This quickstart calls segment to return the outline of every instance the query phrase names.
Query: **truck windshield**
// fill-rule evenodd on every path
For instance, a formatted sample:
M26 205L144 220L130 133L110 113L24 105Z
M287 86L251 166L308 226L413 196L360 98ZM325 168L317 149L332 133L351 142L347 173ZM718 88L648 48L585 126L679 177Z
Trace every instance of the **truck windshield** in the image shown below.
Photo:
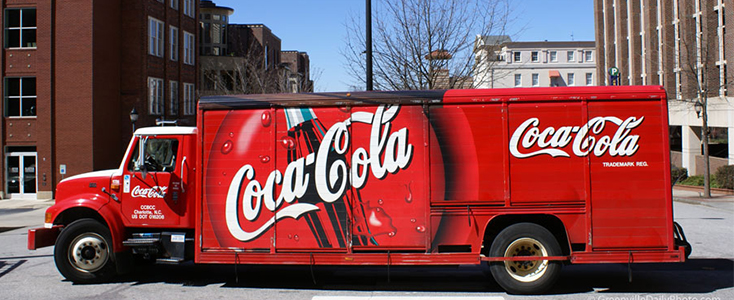
M144 164L146 167L146 171L151 172L171 172L175 171L176 163L176 157L178 146L178 139L158 139L148 138L145 142ZM144 165L142 164L137 164L137 160L139 159L138 151L139 147L136 144L128 166L128 170L136 172L141 171L139 166Z

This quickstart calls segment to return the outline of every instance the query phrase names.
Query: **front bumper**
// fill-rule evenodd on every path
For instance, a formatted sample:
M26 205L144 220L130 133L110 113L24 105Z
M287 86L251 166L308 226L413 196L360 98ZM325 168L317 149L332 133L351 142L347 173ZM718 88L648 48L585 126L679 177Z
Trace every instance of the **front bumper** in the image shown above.
M28 243L27 245L29 250L34 250L45 247L49 246L54 245L62 227L62 225L55 225L49 228L34 228L28 230Z

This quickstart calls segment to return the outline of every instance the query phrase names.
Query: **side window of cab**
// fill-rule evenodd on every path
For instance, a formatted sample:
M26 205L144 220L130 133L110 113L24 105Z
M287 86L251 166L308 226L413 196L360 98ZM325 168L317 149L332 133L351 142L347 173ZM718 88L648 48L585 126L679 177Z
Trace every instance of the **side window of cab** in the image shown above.
M144 137L138 140L128 165L128 170L132 172L139 172L143 171L142 168L144 166L146 172L174 172L176 167L176 156L178 152L178 146L179 142L177 139L155 138L146 138ZM144 149L144 152L142 156L140 155L141 143ZM141 159L144 163L138 163Z

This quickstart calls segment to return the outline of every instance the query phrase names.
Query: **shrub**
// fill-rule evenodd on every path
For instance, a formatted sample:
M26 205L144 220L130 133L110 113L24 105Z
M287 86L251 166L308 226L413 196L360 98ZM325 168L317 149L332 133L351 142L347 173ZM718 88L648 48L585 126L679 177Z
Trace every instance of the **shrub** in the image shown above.
M674 166L672 166L671 171L671 184L675 184L677 182L679 183L684 180L688 178L688 173L687 169L683 168L679 168Z
M702 175L694 175L696 176L691 176L687 178L684 180L677 182L682 185L697 186L704 186L704 176ZM714 174L710 174L710 187L713 188L719 188L721 187L717 181L717 176Z
M695 175L693 176L687 177L686 179L679 181L679 184L683 185L698 186L703 186L704 184L704 179L702 175Z
M719 187L727 189L734 189L734 165L727 165L718 168L715 174L716 181Z

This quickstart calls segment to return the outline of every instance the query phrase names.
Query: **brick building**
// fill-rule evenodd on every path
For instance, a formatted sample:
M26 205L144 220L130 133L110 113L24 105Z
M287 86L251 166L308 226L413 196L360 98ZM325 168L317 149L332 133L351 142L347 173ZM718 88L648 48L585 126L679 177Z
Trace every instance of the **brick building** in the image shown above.
M695 110L695 103L707 99L708 123L714 143L710 143L711 155L720 159L712 158L712 173L717 166L734 163L734 98L732 93L733 73L727 69L728 63L734 61L734 30L726 31L726 24L734 24L734 0L594 0L598 79L601 84L609 84L608 70L613 67L619 68L621 85L663 85L669 96L669 116L671 131L672 164L687 168L690 175L701 174L703 170L702 143L702 122Z
M294 93L301 92L313 92L313 80L310 79L310 61L307 53L298 51L281 51L281 67L285 68L284 72L287 74L287 86L284 92L290 92Z
M200 86L202 95L268 93L299 92L313 92L313 83L310 78L310 65L307 53L296 51L281 51L281 39L263 24L228 24L229 16L234 12L232 8L218 6L211 1L204 0L200 2L201 24L201 40L200 47L201 59Z
M4 45L2 59L3 120L0 129L3 159L0 163L1 198L51 198L57 183L65 177L90 171L117 167L131 135L130 111L134 108L140 116L136 127L154 125L156 119L183 119L182 123L193 124L195 111L195 85L197 76L196 39L198 20L198 0L80 0L50 1L32 0L1 0Z

